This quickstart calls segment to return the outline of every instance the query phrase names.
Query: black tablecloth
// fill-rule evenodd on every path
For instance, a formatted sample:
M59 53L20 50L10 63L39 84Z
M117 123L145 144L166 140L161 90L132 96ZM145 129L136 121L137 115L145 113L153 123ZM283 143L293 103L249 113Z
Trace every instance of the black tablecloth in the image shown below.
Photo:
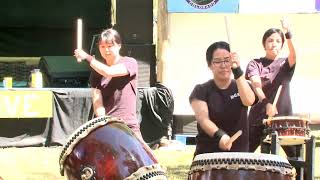
M53 111L53 118L30 118L16 119L12 118L8 119L0 119L0 147L7 147L42 146L61 145L66 142L69 135L78 127L89 120L93 118L93 112L91 92L91 88L54 88L50 89L53 93L54 100Z
M93 110L91 92L91 88L49 88L53 93L54 101L52 118L46 118L0 119L0 147L14 147L37 146L43 146L64 145L68 139L69 136L80 126L93 118ZM140 122L142 135L146 142L150 143L156 141L165 136L170 137L172 133L173 111L173 99L171 91L160 84L158 84L154 87L138 88L139 94L137 101L137 115Z

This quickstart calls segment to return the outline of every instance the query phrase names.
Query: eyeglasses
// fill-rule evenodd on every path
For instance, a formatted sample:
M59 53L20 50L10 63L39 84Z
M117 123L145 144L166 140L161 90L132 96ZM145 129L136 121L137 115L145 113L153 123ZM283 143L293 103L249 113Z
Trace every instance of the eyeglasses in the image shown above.
M230 57L227 57L223 59L219 58L214 58L212 62L215 66L222 66L222 64L227 65L225 66L230 66L231 65L231 61Z

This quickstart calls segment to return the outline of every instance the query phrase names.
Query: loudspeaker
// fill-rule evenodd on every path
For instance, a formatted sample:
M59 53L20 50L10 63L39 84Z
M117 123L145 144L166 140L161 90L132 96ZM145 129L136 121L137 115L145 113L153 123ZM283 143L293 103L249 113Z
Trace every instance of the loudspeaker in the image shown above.
M44 56L40 58L39 67L43 74L44 84L45 87L88 87L89 82L90 70L88 63L84 61L80 63L76 61L75 57L71 56Z
M155 49L155 45L147 44L122 44L121 51L120 49L120 54L123 56L128 56L132 57L136 59L138 63L138 86L141 87L147 87L154 86L156 82L156 64Z
M114 28L119 32L122 37L123 44L153 44L153 0L116 0L116 23Z

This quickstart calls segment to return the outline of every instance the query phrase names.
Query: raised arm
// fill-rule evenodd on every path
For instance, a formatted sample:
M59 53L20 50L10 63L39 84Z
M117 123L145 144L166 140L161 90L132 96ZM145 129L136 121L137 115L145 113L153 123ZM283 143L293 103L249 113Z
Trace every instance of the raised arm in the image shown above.
M284 17L281 21L283 31L285 34L286 39L289 51L288 58L289 66L291 67L295 65L296 61L296 54L294 46L292 40L292 33L291 33L288 20L285 18Z
M115 77L128 75L129 73L127 69L124 64L121 63L110 66L107 65L97 60L92 56L88 54L84 51L81 49L76 49L74 52L76 58L79 59L83 59L87 60L90 65L94 70L100 74L105 77Z
M238 90L242 104L246 106L250 106L254 103L255 99L255 95L245 78L244 74L240 67L240 61L238 55L235 53L231 53L231 58L233 66L232 67L232 71L236 80L236 85L237 83Z

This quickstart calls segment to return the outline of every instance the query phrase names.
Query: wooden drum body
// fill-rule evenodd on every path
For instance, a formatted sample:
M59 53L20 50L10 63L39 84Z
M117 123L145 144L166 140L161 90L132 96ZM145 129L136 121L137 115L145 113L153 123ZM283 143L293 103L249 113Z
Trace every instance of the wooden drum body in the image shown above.
M59 159L60 169L61 176L65 174L70 179L76 179L99 180L101 179L116 180L155 179L166 180L165 172L161 167L147 145L136 136L133 131L120 120L109 116L92 119L80 127L71 135L66 145L64 146Z
M310 139L309 134L310 130L309 125L310 120L305 118L298 117L292 116L278 116L280 117L275 117L270 120L266 120L267 129L267 134L268 134L265 140L263 141L267 142L271 142L271 135L273 132L277 132L279 140L279 144L282 145L295 145L304 144L306 140Z
M259 179L268 180L290 180L294 179L295 172L291 165L289 164L288 160L280 156L269 154L242 153L233 152L224 152L220 153L216 153L200 154L195 157L192 163L192 165L188 174L188 180L212 180L210 179L219 180L255 180Z

